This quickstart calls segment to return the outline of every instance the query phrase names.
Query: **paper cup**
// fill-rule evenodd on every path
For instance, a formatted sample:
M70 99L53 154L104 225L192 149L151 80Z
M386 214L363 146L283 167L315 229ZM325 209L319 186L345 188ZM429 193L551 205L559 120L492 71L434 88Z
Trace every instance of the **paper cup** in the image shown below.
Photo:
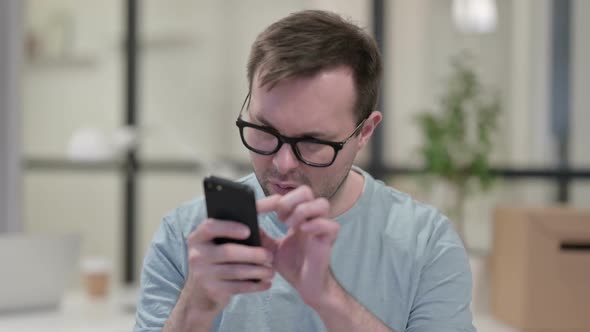
M87 294L91 297L96 298L104 297L108 295L110 280L110 264L106 259L98 257L94 257L85 259L82 264L82 271L83 279L86 289Z

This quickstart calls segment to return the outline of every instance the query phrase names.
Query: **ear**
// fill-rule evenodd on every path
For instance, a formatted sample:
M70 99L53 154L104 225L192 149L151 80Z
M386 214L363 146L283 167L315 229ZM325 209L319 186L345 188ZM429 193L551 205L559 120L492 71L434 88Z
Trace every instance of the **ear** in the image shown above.
M365 146L368 142L372 135L375 129L382 119L382 114L377 111L373 111L366 120L361 131L359 136L360 138L358 142L358 148L359 150Z

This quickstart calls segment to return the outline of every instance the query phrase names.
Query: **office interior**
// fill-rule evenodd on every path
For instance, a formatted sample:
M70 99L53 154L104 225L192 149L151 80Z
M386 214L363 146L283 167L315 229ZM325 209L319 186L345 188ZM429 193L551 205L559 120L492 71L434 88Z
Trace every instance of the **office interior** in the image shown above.
M69 278L63 298L85 299L84 262L97 261L108 267L110 282L104 305L123 292L134 294L137 288L143 257L163 216L177 206L202 194L202 180L208 173L236 179L250 172L248 152L242 145L234 122L247 91L246 63L250 45L262 28L293 11L310 8L332 10L360 24L377 37L383 56L385 70L380 103L383 119L380 131L356 162L390 185L444 211L453 192L445 182L435 179L430 186L424 186L424 161L419 149L424 141L416 117L423 110L440 111L440 97L447 91L453 58L466 53L482 85L499 98L498 128L492 134L490 161L494 182L489 190L470 192L463 207L464 236L473 264L475 321L480 331L520 331L520 327L494 315L491 305L494 290L491 285L497 211L505 207L525 210L558 208L583 214L590 230L590 92L590 38L590 2L583 0L250 0L246 1L180 0L26 0L0 1L0 234L38 235L75 234L80 238L79 256ZM132 299L111 325L104 325L104 331L133 323ZM577 239L579 264L588 263L590 239ZM18 326L21 315L0 315L0 326ZM57 312L54 321L66 318Z

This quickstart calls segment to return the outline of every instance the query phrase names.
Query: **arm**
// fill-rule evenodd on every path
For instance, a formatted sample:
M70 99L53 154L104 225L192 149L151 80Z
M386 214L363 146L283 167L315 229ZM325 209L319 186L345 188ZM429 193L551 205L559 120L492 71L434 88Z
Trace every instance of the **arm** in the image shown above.
M274 272L269 266L273 258L264 248L254 247L231 243L216 245L212 240L219 238L245 239L249 237L249 229L245 225L235 222L206 219L187 238L187 251L189 270L189 274L179 299L164 327L163 331L169 332L194 331L210 331L215 318L229 302L233 295L267 290L271 286L271 282ZM252 279L259 279L259 282L253 282Z
M181 262L185 250L180 232L174 228L170 217L165 217L155 235L144 259L141 277L141 285L136 314L135 332L157 331L161 330L182 289L185 278Z
M211 331L212 329L213 322L218 313L214 308L214 306L207 308L200 308L199 303L194 300L190 295L195 292L185 288L181 293L179 299L166 322L162 332L173 332L187 331L200 332Z
M332 275L327 288L328 292L321 302L313 306L314 310L318 313L325 325L328 331L338 331L346 332L363 331L386 332L395 332L387 326L360 304L344 290Z
M411 309L407 328L407 332L428 332L432 331L451 332L463 331L468 332L476 331L472 324L472 317L470 309L471 295L471 273L467 255L461 241L448 220L445 218L435 221L435 227L428 243L415 298Z
M360 304L343 289L334 277L330 268L330 256L332 247L340 227L336 221L327 218L330 206L328 201L323 198L314 198L313 194L307 186L302 186L275 200L269 200L269 204L273 203L280 219L291 228L286 237L267 247L275 254L275 268L298 292L304 302L316 311L329 331L361 331L392 332L387 326ZM266 240L272 243L272 238Z
M136 318L135 332L159 331L175 332L186 331L211 331L215 319L234 294L262 291L269 288L273 273L269 265L272 258L264 249L234 244L214 245L213 239L219 237L242 239L247 238L249 230L245 225L227 221L221 222L208 219L203 222L189 235L185 246L183 236L170 231L168 223L164 222L146 257L142 274L142 284ZM188 275L185 280L178 263L181 257L187 257L188 265ZM253 279L261 279L259 283L248 281Z

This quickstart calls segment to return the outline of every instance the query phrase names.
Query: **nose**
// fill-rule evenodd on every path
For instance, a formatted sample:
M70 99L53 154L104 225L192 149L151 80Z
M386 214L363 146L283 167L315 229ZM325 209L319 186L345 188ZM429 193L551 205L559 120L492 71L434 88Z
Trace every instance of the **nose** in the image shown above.
M274 154L273 159L273 164L280 174L286 174L298 166L299 161L294 153L292 147L288 144L283 144L279 150Z

